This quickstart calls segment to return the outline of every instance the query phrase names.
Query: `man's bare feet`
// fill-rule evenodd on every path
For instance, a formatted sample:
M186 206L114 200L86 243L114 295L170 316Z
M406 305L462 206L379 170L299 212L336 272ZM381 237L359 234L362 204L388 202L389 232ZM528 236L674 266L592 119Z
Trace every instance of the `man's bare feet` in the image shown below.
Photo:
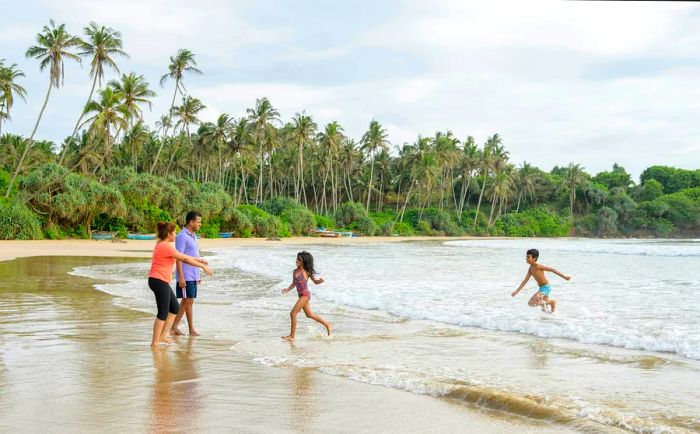
M288 336L284 336L280 337L284 340L289 341L294 341L294 337L293 337L289 335Z
M176 336L180 336L185 334L177 328L176 327L172 327L174 328L171 328L170 334Z
M193 330L190 330L189 333L189 335L194 337L195 336L200 336L200 335L197 331Z

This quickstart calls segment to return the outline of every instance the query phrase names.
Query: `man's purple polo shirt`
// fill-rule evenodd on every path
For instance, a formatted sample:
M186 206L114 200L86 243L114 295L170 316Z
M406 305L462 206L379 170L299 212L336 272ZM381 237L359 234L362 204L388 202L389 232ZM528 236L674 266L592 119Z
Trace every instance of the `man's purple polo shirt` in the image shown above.
M179 234L177 235L175 244L177 251L192 257L199 258L199 252L198 243L195 234L188 231L187 228L183 228ZM200 280L200 268L193 266L182 262L183 273L185 281L196 281Z

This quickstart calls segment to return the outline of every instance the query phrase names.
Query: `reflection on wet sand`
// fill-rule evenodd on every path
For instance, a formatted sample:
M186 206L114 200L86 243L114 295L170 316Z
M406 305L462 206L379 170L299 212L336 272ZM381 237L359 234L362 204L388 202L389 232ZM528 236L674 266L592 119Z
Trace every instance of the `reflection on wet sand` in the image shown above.
M184 346L180 345L178 349L168 346L152 350L154 374L153 389L151 400L151 432L185 431L199 427L199 417L203 404L197 365L192 351L194 339L189 338Z

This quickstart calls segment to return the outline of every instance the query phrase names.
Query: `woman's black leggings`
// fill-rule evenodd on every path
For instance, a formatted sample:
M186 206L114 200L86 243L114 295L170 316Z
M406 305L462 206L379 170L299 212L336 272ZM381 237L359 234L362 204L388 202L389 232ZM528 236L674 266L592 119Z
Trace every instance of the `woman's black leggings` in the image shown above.
M164 321L166 320L168 313L178 314L179 310L179 305L176 297L172 289L168 283L156 278L149 277L148 281L149 287L154 293L156 300L158 312L157 314L157 318Z

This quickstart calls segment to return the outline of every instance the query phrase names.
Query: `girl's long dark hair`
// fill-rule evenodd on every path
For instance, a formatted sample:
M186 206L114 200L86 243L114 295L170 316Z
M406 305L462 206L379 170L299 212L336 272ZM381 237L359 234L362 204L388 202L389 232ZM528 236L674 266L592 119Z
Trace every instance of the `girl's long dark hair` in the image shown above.
M307 251L302 251L297 254L297 258L302 262L302 266L304 270L308 273L309 277L312 277L317 274L317 273L314 267L314 260L312 255Z

